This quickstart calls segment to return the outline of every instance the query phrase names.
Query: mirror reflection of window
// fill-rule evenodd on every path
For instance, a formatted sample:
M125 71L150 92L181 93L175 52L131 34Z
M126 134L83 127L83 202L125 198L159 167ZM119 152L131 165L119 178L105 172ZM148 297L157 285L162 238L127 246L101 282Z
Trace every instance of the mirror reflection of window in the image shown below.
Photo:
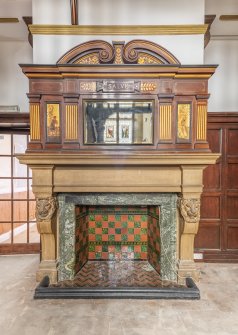
M119 101L84 101L85 132L85 143L90 144L152 144L153 126L152 120L153 114L153 101L148 100L142 101Z

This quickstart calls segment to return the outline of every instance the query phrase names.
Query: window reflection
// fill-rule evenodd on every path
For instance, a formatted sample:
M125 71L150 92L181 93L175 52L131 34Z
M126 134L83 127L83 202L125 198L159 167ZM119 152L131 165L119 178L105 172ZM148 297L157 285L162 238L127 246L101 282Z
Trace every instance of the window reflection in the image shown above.
M153 101L84 101L85 121L85 142L88 144L152 144L152 121Z

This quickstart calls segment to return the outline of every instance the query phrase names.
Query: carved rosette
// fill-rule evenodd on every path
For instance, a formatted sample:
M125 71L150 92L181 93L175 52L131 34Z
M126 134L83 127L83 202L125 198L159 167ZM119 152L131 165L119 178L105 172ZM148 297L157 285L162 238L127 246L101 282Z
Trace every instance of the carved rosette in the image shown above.
M50 197L46 198L37 198L36 201L36 218L38 222L41 221L50 221L52 218L58 206L57 207L57 202L56 197Z
M183 218L185 222L190 223L195 223L199 222L200 218L200 199L195 198L193 199L185 199L183 198L179 200L180 204L180 211Z

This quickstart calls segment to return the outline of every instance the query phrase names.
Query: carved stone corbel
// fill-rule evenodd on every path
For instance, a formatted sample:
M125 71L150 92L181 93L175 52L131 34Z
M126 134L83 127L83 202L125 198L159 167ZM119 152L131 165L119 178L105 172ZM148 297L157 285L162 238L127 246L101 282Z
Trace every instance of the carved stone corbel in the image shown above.
M55 197L50 197L46 198L36 198L36 216L37 222L44 221L50 221L52 218L57 208L57 201Z
M41 261L36 278L39 282L45 275L49 276L51 284L57 282L57 263L56 242L57 238L56 233L57 229L56 216L58 206L56 197L51 196L43 198L36 197L36 213L37 227L39 232L41 236L41 247L42 245Z
M180 198L178 204L181 217L180 234L180 246L179 255L180 253L178 268L179 266L178 275L178 281L182 283L186 277L191 277L195 280L199 280L199 272L196 268L194 261L194 239L198 229L200 217L200 198Z
M192 199L187 199L181 198L180 201L180 211L183 218L185 222L190 223L195 223L199 222L200 218L200 199L196 198Z

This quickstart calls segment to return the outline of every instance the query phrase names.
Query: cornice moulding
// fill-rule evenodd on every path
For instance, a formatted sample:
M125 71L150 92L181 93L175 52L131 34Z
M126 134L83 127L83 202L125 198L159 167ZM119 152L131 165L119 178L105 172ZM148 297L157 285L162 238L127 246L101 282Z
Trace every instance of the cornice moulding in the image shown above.
M19 19L17 18L0 18L0 23L19 23Z
M195 24L193 25L145 25L141 26L133 25L106 25L108 26L100 25L29 25L30 32L34 35L186 35L205 34L207 30L208 26L207 24Z
M101 165L117 166L121 165L125 166L132 165L147 165L160 166L175 165L173 166L187 165L191 166L196 165L202 166L205 165L214 164L221 154L209 153L196 153L182 154L169 153L165 154L130 154L130 155L115 153L117 154L102 154L104 155L96 154L64 154L62 153L58 154L32 153L17 155L17 157L20 161L20 163L27 164L31 166L40 166L45 165L52 166L63 165L67 164L68 166Z

